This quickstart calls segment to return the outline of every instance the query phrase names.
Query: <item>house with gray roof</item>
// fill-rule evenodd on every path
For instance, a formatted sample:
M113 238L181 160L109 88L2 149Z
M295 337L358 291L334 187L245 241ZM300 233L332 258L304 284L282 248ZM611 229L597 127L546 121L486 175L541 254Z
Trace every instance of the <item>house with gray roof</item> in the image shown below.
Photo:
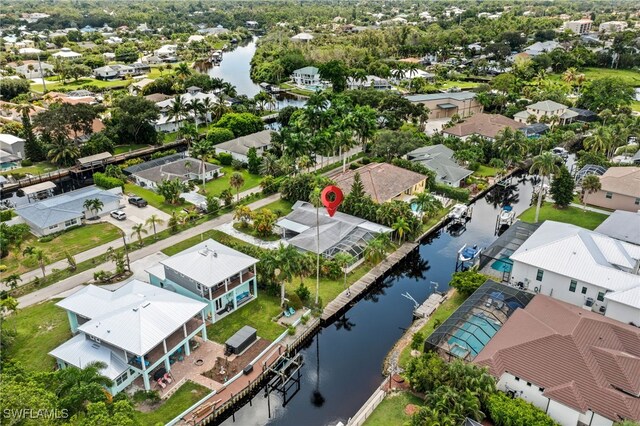
M122 188L115 188L108 190L104 190L95 186L91 186L25 205L16 208L16 214L21 217L24 222L29 225L32 233L39 237L60 232L68 228L75 227L83 224L85 219L90 217L107 215L112 211L119 209L122 192ZM84 202L90 199L99 199L103 205L102 210L97 212L85 209Z
M460 92L455 92L439 93L411 95L406 97L410 102L422 104L429 109L429 119L437 119L450 118L456 114L461 118L465 118L477 113L483 112L483 106L476 100L476 93L465 91Z
M318 67L309 66L294 70L291 76L291 78L296 85L303 87L323 87L324 85L321 79Z
M549 120L552 118L557 118L558 120L557 124L567 124L575 120L580 114L570 109L565 105L549 100L541 101L527 106L526 110L518 112L514 115L514 120L521 123L538 122Z
M608 216L606 220L599 225L594 231L618 240L628 242L628 243L640 246L640 213L621 210L616 210Z
M199 334L203 340L207 340L205 315L204 310L206 304L161 288L137 280L133 280L114 291L92 285L87 286L55 304L66 310L73 337L48 353L54 357L59 368L76 367L81 369L96 361L103 362L106 366L100 372L113 381L113 386L107 389L114 396L142 376L145 390L152 390L152 384L159 369L170 371L179 354L190 355L190 344Z
M128 167L123 172L130 175L137 185L155 190L158 184L165 180L173 180L177 179L182 182L186 182L190 180L199 180L201 183L203 176L203 164L204 166L204 177L205 181L209 181L223 175L222 171L222 167L196 159L188 157L183 157L182 154L177 154Z
M418 148L410 152L406 155L407 159L421 164L436 173L436 182L446 184L453 187L459 187L466 177L470 176L473 172L464 168L459 166L453 158L454 151L442 144L435 145Z
M230 154L233 158L242 162L248 162L248 153L251 148L255 148L258 156L261 156L271 145L271 130L265 130L237 138L218 144L214 146L216 153L220 153L221 152Z
M393 229L341 212L336 212L332 218L324 208L317 211L311 203L298 201L294 204L292 212L277 221L277 225L282 231L283 238L291 245L304 252L318 253L318 245L320 254L327 258L333 258L337 253L344 252L351 254L356 261L362 258L367 242L382 233L391 233Z
M209 239L164 260L147 270L151 284L178 294L205 303L204 314L207 320L211 322L216 322L241 307L257 298L257 282L256 265L259 260L213 240Z

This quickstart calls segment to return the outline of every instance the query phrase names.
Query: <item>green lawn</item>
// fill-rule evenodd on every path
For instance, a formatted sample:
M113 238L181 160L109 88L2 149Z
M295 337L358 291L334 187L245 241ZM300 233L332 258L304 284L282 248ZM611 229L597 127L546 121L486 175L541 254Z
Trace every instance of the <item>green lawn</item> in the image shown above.
M41 174L52 171L57 169L57 167L50 163L46 162L40 162L32 165L32 166L13 169L0 172L0 175L9 175L17 173L20 174L29 174L36 175Z
M217 230L213 229L205 232L200 235L186 239L161 251L166 255L171 256L195 245L205 240L210 238L223 244L231 243L246 246L250 246L250 244Z
M263 209L268 209L275 213L279 216L285 216L291 212L293 203L282 199L280 199L264 206Z
M364 426L400 426L407 424L411 421L411 417L405 414L404 409L408 404L412 404L420 406L424 405L424 401L409 392L401 392L399 393L387 395L383 401L376 408L367 420L365 421Z
M8 318L2 326L17 330L16 339L6 354L9 358L20 362L25 368L36 371L51 371L55 364L54 359L47 353L71 337L71 332L65 311L55 305L57 300L50 301L20 309L17 314Z
M585 211L577 207L568 207L564 209L556 209L553 204L546 202L540 209L539 221L550 220L573 224L588 229L592 230L599 226L608 216L604 214L589 211ZM536 206L534 205L523 212L518 218L525 222L534 223Z
M631 105L632 110L635 111L640 112L640 101L633 101Z
M640 87L640 73L634 70L611 69L607 68L586 68L582 71L587 79L594 79L607 77L611 77L622 81L632 86L636 87Z
M448 207L440 209L433 217L427 220L427 222L424 222L422 226L422 232L425 232L435 225L451 210L453 206Z
M117 227L109 223L97 223L79 227L65 232L48 242L40 242L32 235L28 236L23 244L23 248L29 246L42 248L49 258L49 264L65 258L65 250L73 255L120 238L121 235ZM14 273L23 273L38 267L37 262L29 258L25 259L21 254L16 258L15 253L10 253L8 256L2 259L1 264L6 265L7 269L3 275Z
M461 89L465 89L474 88L480 85L480 83L468 81L450 80L445 80L436 84L437 87L445 89L448 89L452 87L457 87Z
M231 166L223 166L222 171L221 171L224 175L216 179L211 180L205 184L205 189L207 193L216 196L220 195L220 193L226 189L231 189L235 197L236 194L236 190L230 186L229 181L233 173L237 172L241 173L244 179L244 183L240 190L240 192L253 188L259 185L262 179L262 176L250 174L247 170L243 169L239 171L234 170Z
M271 234L267 236L259 235L253 228L249 223L246 227L243 227L241 222L235 222L233 225L234 229L245 234L264 241L277 241L282 237L278 234L271 233Z
M211 390L203 386L187 380L168 400L162 402L160 406L149 412L144 412L136 411L135 416L142 426L154 426L160 424L164 424L182 413L211 392Z
M143 144L131 144L129 145L120 145L115 147L113 154L118 154L125 153L131 151L132 151L150 146L151 145Z
M483 165L479 165L481 166L477 170L473 172L473 176L482 177L494 177L500 170L500 169Z
M432 315L427 322L419 331L422 332L425 339L431 335L436 327L433 325L443 323L466 299L464 296L454 291L454 294L441 305L436 310ZM399 359L399 366L405 368L411 357L410 353L412 349L408 346L403 349Z
M134 184L127 183L125 186L125 194L129 194L131 193L143 198L152 206L161 210L171 215L174 211L181 211L185 206L185 204L173 205L165 203L164 199L165 198L153 191L146 189Z
M92 85L101 88L108 88L110 89L127 87L133 80L124 80L106 81L90 78L84 78L77 81L67 81L66 85L61 82L46 82L47 91L53 91L61 89L76 90L86 85ZM31 91L42 92L44 89L42 84L31 84Z
M207 326L207 335L209 339L222 344L245 325L248 325L256 329L259 337L273 341L285 331L285 328L277 323L272 321L272 318L278 315L281 310L279 306L279 297L271 296L264 291L259 293L257 299L248 303L221 320Z

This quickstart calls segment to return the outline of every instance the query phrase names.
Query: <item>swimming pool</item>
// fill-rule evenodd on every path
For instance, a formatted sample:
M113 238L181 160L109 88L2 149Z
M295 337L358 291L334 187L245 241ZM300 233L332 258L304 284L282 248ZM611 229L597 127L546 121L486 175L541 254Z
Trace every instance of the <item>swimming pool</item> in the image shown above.
M513 264L509 257L504 255L499 258L501 259L495 261L491 264L491 268L497 271L502 272L511 272Z
M450 352L457 357L464 357L468 351L474 357L479 353L500 328L500 325L489 319L479 315L477 316L472 316L458 328L454 335L448 340L448 344L452 347Z
M14 168L18 166L18 164L14 162L7 162L5 163L1 163L0 166L0 170L8 170Z
M420 211L418 204L415 202L411 202L410 204L411 210L415 213L419 213Z

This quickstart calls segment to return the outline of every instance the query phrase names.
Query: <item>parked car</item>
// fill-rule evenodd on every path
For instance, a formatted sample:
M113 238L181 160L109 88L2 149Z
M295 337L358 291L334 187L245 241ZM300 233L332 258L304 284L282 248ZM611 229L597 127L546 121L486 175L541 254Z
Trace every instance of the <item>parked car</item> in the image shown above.
M134 205L138 207L144 207L148 205L147 201L140 197L131 197L129 198L128 199L128 203Z
M118 220L124 220L126 219L126 215L124 211L120 210L115 210L117 211L112 211L110 214L112 217Z

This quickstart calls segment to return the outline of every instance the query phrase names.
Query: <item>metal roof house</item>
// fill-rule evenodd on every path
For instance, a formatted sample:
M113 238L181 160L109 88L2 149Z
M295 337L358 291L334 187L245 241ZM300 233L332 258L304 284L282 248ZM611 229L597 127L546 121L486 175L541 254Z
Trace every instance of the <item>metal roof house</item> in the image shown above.
M56 196L37 202L18 207L15 212L30 226L32 234L39 236L43 236L63 231L68 228L83 224L83 219L97 215L105 215L120 208L122 189L116 188L104 190L94 186L90 186L78 190ZM99 199L103 204L102 210L90 212L84 208L84 202L90 199Z
M112 394L120 392L141 375L146 390L150 390L154 369L161 368L171 371L171 358L174 353L184 351L186 355L190 354L190 341L200 334L207 340L204 310L206 304L139 281L133 280L113 292L93 285L87 286L56 304L66 310L72 332L76 335L50 352L61 369L71 366L82 368L95 361L102 361L108 366L101 373L113 381L113 386L107 390Z
M421 164L436 173L436 182L443 183L455 187L460 187L460 183L467 177L471 175L473 172L464 168L459 166L453 158L454 151L442 144L435 145L418 148L412 151L407 154L407 159Z
M599 313L622 322L640 325L640 246L626 242L570 224L556 222L547 220L509 257L513 264L511 274L511 284L521 283L528 289Z
M475 358L474 363L489 368L489 372L498 379L497 388L511 396L521 398L538 407L560 424L567 426L587 425L612 426L615 422L625 419L640 420L640 328L634 327L543 295L536 295L525 308L517 309Z
M595 232L632 244L640 246L640 212L631 212L620 210L616 210L603 222L595 229Z
M381 233L391 233L391 228L340 212L336 212L332 218L324 209L319 209L319 215L320 253L327 258L331 258L336 254L343 251L349 253L356 259L361 258L368 241ZM289 244L304 252L318 253L318 227L315 207L311 203L298 201L293 205L293 211L286 216L278 220L277 224L282 230L283 236Z
M147 270L151 284L204 303L206 305L204 312L207 319L211 322L217 321L245 304L257 298L256 259L213 240L209 239L164 260Z
M129 174L136 184L140 186L152 189L156 189L158 184L165 180L173 180L177 179L183 182L191 180L197 180L202 181L203 165L204 163L204 175L205 181L209 181L222 175L222 167L201 160L183 156L182 154L177 154L169 156L128 167L123 172Z
M476 98L476 93L467 91L457 92L439 93L410 95L406 97L411 103L420 103L426 106L430 110L429 115L429 119L437 119L450 118L454 115L464 118L483 111L483 107Z

